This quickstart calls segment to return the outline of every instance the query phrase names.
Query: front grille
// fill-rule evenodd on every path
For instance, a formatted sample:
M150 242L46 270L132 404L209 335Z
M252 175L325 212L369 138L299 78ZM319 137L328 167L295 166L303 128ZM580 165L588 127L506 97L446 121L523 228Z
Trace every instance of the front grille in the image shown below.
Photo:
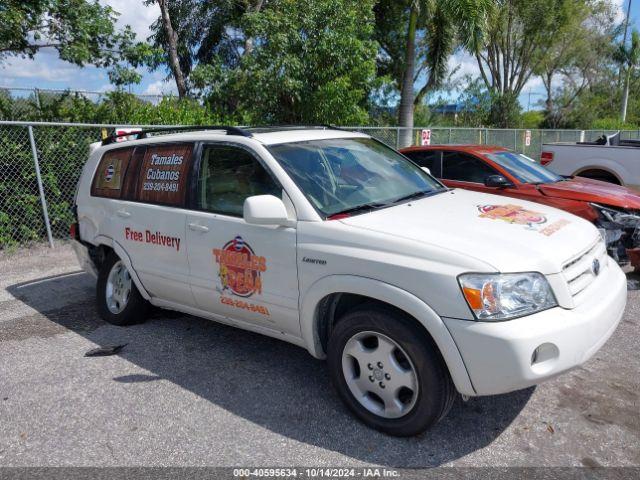
M604 270L607 264L607 252L603 241L599 238L598 241L584 252L566 263L563 267L563 274L568 285L570 293L574 298L587 288L597 278L593 268L594 260L598 259L600 266L600 271Z

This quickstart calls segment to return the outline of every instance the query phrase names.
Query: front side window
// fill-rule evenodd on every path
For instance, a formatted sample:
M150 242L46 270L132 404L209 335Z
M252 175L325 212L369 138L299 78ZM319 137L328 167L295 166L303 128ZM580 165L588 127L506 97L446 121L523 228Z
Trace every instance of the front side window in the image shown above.
M419 165L419 166L428 168L433 176L440 178L442 174L442 152L437 150L416 150L414 151L406 152L405 155Z
M242 148L224 145L206 145L203 150L197 193L197 209L233 216L241 217L243 213L244 199L256 195L274 195L281 199L282 189L252 154Z
M327 218L333 215L389 206L409 198L414 198L446 190L443 186L417 166L389 147L371 138L344 138L307 141L275 145L268 149L318 211Z
M490 176L499 174L498 172L481 160L473 156L452 151L446 151L443 153L442 174L443 179L466 182L483 184L486 178Z
M502 167L521 182L537 184L546 183L553 183L564 180L563 178L549 170L545 167L537 163L532 159L524 155L514 152L506 151L492 153L487 155L490 159Z

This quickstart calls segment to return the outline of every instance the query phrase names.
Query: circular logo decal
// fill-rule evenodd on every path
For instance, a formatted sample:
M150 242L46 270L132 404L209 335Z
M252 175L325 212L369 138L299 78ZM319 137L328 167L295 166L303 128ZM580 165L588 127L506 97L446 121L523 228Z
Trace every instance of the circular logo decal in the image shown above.
M249 297L255 293L262 294L262 284L261 273L266 271L266 261L265 257L256 255L251 246L244 241L241 236L236 236L234 239L228 242L219 250L213 250L216 256L216 260L219 264L219 274L223 290L228 290L235 295L243 297Z

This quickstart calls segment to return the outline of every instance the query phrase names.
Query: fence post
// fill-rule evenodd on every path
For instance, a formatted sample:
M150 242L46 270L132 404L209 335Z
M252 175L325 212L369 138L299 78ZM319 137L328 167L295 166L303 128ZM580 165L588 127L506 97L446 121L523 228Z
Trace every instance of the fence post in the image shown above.
M453 129L449 128L448 133L448 144L451 144L452 138L452 130Z
M400 147L400 127L396 127L396 149L399 149Z
M50 248L54 248L51 229L46 201L42 182L36 146L32 126L29 124L28 129L29 137L35 168L41 204L46 227L48 240Z

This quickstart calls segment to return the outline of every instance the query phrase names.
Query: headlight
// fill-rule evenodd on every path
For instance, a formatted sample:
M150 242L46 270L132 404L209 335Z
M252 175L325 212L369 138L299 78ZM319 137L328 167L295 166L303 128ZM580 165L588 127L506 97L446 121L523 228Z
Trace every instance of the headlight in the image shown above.
M539 273L487 274L470 273L461 275L458 278L463 294L469 306L478 320L485 321L495 321L506 320L527 315L557 306L557 301L545 277Z
M620 228L636 228L640 226L640 212L620 210L595 203L589 203L595 209L603 220L617 224Z

